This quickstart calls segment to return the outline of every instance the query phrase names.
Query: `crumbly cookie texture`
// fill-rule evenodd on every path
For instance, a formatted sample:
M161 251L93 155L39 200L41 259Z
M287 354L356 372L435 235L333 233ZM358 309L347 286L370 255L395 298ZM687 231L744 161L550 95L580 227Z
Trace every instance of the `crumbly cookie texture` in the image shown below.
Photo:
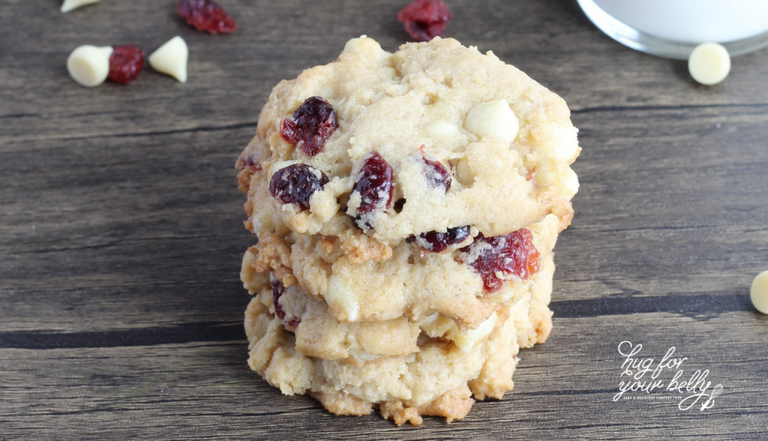
M441 416L450 421L466 417L476 399L499 398L512 388L518 350L546 341L552 327L549 304L555 267L553 250L559 233L570 224L573 214L570 201L579 187L571 166L580 151L566 102L515 68L450 38L407 44L394 53L385 52L374 40L363 37L349 41L336 62L306 70L297 79L277 84L260 114L257 133L237 160L239 188L247 194L245 227L259 236L257 244L246 250L240 276L252 299L246 312L245 327L249 342L249 366L285 394L310 394L336 415L365 415L375 409L398 424L421 424L423 415Z

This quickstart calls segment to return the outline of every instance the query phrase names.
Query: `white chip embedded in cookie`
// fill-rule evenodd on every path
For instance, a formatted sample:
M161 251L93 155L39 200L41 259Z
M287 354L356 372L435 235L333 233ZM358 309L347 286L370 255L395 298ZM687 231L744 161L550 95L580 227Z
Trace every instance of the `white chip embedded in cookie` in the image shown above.
M513 111L510 109L506 99L502 99L479 104L468 113L463 126L470 132L479 138L494 137L499 139L507 143L511 143L517 135L519 128L519 122Z

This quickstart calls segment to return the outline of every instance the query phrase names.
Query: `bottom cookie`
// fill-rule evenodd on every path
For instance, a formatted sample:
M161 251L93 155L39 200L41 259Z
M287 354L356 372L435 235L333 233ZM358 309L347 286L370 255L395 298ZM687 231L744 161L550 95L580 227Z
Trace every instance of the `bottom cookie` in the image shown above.
M367 361L351 358L336 360L328 360L307 356L295 350L295 338L257 297L252 300L245 314L245 328L249 343L249 365L272 385L279 388L285 395L306 394L318 399L329 412L341 415L367 415L376 407L383 417L393 419L398 426L408 422L414 425L422 424L422 415L445 417L448 422L466 417L476 399L500 398L514 386L512 375L518 360L516 356L521 346L528 347L545 341L551 329L551 313L545 304L528 293L513 304L503 305L497 310L495 327L484 340L464 352L448 339L421 334L418 340L419 351L410 355L382 357Z

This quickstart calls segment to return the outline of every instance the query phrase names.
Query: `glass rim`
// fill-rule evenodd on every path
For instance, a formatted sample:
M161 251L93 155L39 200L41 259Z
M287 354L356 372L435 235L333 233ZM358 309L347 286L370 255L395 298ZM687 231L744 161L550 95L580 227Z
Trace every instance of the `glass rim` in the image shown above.
M604 33L616 41L626 46L639 51L666 58L687 60L693 50L699 43L681 42L657 37L638 30L620 21L606 12L592 0L576 0L582 10L593 24ZM736 56L746 54L768 46L768 30L766 32L744 39L728 42L718 42L726 48L731 56Z

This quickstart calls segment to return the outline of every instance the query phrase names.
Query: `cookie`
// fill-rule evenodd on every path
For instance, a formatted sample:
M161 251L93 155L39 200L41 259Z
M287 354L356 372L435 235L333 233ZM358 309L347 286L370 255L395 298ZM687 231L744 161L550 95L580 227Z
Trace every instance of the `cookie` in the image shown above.
M546 340L551 327L551 313L543 303L532 301L528 295L510 307L505 306L494 313L493 327L484 339L464 351L450 340L421 334L418 352L409 355L381 357L366 361L345 359L328 360L305 355L298 350L297 340L257 297L252 300L246 312L245 326L250 348L249 366L286 395L309 394L315 397L331 412L346 415L367 415L377 405L383 416L394 419L399 425L409 420L413 425L422 423L421 415L444 416L449 421L466 417L475 399L500 398L514 386L512 379L521 342L528 345Z
M271 271L284 286L299 285L302 291L316 298L322 298L327 305L330 316L337 322L362 322L394 319L405 316L414 321L419 321L437 312L451 318L463 329L473 329L490 316L499 304L507 303L528 284L541 284L537 276L548 272L539 270L529 279L514 277L492 292L484 292L484 277L462 259L468 259L472 246L436 253L425 253L417 244L404 241L392 250L388 259L379 261L369 260L355 264L341 249L340 241L291 233L284 236L260 231L258 245L252 248L248 257L257 272ZM558 218L550 214L540 222L531 226L532 243L539 252L539 261L550 260L557 236ZM246 282L252 294L260 291L252 283ZM243 274L243 280L248 280L248 274ZM494 273L492 280L497 281Z
M544 342L552 329L550 303L557 235L572 222L571 199L578 190L578 180L570 166L580 152L568 108L562 99L490 53L484 54L448 38L406 45L391 55L373 40L363 37L349 41L336 62L306 70L295 80L278 83L261 112L256 135L237 160L239 188L247 194L245 227L259 236L242 260L241 279L253 298L245 314L251 368L286 394L310 394L335 414L364 415L375 409L398 424L420 424L424 415L444 416L449 422L467 415L475 399L500 398L511 388L519 348Z
M350 358L359 361L367 361L382 357L407 355L419 351L418 340L422 332L431 337L452 341L458 348L466 350L480 342L495 325L493 315L510 304L527 308L530 302L545 306L549 303L554 269L553 254L549 253L543 258L540 270L526 281L516 280L509 282L493 296L471 297L481 314L472 325L465 324L460 302L458 308L450 304L450 296L444 301L445 309L432 308L418 316L404 314L392 319L348 323L336 320L325 299L307 294L298 283L285 287L277 278L266 279L254 270L254 263L258 258L251 249L245 255L241 277L249 291L269 310L269 314L279 319L285 329L293 333L295 349L305 355L330 360ZM431 293L421 289L412 297L423 301ZM530 329L526 328L517 334L528 339ZM520 340L520 346L530 347L528 340Z
M304 71L295 81L283 81L274 89L259 116L257 135L238 159L241 185L250 198L248 227L254 231L263 230L338 237L348 230L362 231L383 245L393 246L411 236L472 225L487 237L509 234L538 221L547 214L556 213L566 227L573 213L569 201L578 189L578 180L569 166L580 151L565 101L490 53L484 55L451 39L436 39L424 44L406 44L395 54L386 53L370 38L351 39L336 62ZM303 139L294 144L286 140L282 128L313 96L325 100L334 112L337 126L319 149L314 146L308 156ZM327 177L325 185L313 187L304 201L295 204L270 196L270 184L279 169L295 165L294 160ZM371 198L377 188L361 188L374 169L364 167L374 154L390 168L391 179L378 203ZM433 178L438 168L449 172L443 180Z

